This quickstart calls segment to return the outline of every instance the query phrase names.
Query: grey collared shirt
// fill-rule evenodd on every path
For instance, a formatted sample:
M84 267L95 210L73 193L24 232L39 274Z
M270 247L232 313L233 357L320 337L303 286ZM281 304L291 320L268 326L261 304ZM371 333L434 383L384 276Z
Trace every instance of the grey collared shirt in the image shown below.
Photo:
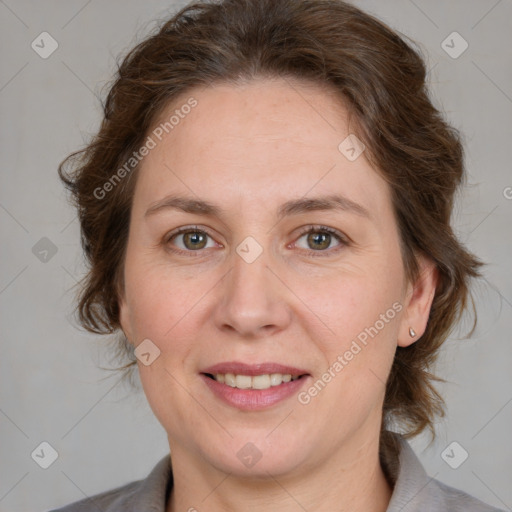
M417 456L408 443L403 437L399 436L400 448L398 474L387 512L505 512L490 506L462 491L444 484L428 476ZM49 512L165 512L168 497L173 484L170 453L158 462L146 479L139 480L70 504L62 508L56 509Z

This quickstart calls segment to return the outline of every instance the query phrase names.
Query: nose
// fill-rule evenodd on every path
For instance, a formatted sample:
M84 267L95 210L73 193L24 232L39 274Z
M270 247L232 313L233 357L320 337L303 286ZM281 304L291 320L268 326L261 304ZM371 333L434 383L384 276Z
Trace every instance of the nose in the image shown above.
M271 268L272 264L266 256L266 251L262 252L256 260L249 263L242 258L237 252L233 253L231 269L223 279L218 291L219 300L215 308L214 321L219 329L226 332L230 331L239 338L254 339L271 336L285 329L290 322L291 316L290 304L286 297L289 292L275 270Z

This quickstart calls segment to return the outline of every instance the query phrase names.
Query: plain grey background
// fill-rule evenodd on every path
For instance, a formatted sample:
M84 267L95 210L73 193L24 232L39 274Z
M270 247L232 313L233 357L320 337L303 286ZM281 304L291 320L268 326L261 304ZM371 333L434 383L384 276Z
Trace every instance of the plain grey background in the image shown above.
M2 169L0 195L0 223L2 229L0 291L1 322L0 459L0 511L44 511L146 476L168 449L166 433L154 417L142 392L136 393L118 383L117 373L100 371L99 365L112 367L104 349L105 339L81 332L73 321L74 285L84 272L76 216L57 177L57 166L68 153L83 146L84 139L100 125L102 88L113 77L115 59L156 27L153 22L174 12L183 2L156 0L76 0L70 1L0 0L2 63L0 81ZM411 442L430 475L498 507L512 511L512 345L510 341L512 309L511 237L512 211L512 177L510 160L512 101L512 0L389 0L360 0L353 2L417 41L426 55L433 99L465 137L469 185L458 199L453 221L460 239L486 263L485 279L474 285L480 324L471 340L458 340L455 333L444 346L438 372L450 382L440 387L447 401L448 416L437 425L438 440L429 447L427 435ZM449 466L440 454L455 440L469 455L456 470ZM59 457L45 470L30 456L45 441L57 451ZM47 31L59 46L49 57L43 59L30 45ZM46 44L38 52L51 50L51 40L45 35ZM454 59L467 41L468 48Z

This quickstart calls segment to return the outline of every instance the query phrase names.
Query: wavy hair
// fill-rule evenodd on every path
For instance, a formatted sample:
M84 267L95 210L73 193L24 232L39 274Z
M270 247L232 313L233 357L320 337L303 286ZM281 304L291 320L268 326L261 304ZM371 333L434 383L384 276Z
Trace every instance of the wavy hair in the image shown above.
M120 331L118 296L123 287L123 266L137 166L101 200L97 192L131 157L142 145L150 129L167 106L195 86L248 81L261 77L298 79L334 88L356 122L357 135L367 147L366 156L391 187L393 207L399 231L404 268L407 278L413 283L419 275L417 255L423 253L435 262L439 277L425 333L409 347L398 347L386 386L380 446L390 448L391 439L386 430L393 420L402 426L405 437L417 435L428 426L434 436L434 418L444 415L444 401L433 385L438 378L431 372L440 348L471 299L476 322L476 313L469 287L470 277L480 277L479 267L483 264L458 241L450 225L455 193L465 180L464 155L460 132L448 124L428 95L425 64L420 52L402 36L371 15L342 0L224 0L213 2L194 2L180 10L124 56L105 102L102 126L87 147L68 156L59 167L59 175L70 192L79 216L82 243L89 269L82 282L77 308L80 324L90 332L105 334L120 333L116 342L119 356L130 361L119 369L128 370L136 365L131 348Z

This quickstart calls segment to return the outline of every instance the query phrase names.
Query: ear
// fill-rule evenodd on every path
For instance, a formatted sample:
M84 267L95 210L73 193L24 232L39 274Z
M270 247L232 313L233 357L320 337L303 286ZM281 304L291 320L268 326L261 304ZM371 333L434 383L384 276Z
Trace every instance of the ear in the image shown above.
M432 303L434 298L439 276L437 267L432 260L423 255L419 255L418 260L420 271L415 283L408 283L404 300L404 312L401 318L397 344L402 347L406 347L417 341L425 332L429 316ZM415 335L411 337L410 328L414 331Z

